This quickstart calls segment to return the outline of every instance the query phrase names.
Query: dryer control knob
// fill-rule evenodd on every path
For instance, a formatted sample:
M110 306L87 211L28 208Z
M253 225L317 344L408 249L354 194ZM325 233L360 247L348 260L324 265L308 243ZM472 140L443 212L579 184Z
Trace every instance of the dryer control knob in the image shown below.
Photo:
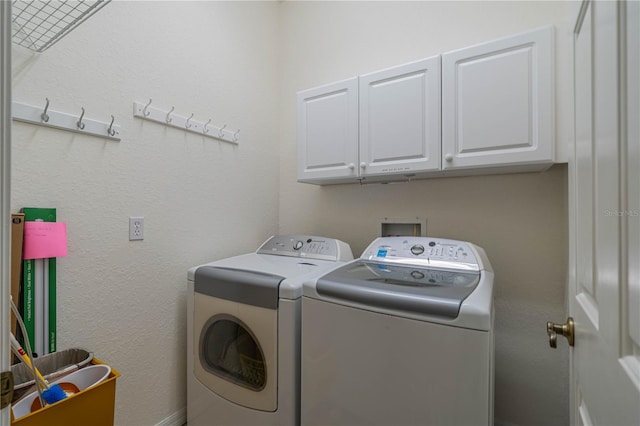
M299 240L294 243L293 248L295 250L300 250L303 246L304 243L301 241Z
M420 255L424 253L424 246L420 245L421 244L417 244L413 246L412 246L410 250L412 254L417 255L415 256Z

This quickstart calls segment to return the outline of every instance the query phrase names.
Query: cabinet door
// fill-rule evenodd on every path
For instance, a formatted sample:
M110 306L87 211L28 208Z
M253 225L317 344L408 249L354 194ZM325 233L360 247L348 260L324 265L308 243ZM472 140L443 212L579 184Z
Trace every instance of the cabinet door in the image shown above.
M430 58L361 76L359 81L360 93L360 173L361 177L391 174L412 174L416 172L440 169L440 144L441 140L440 101L440 55Z
M542 164L541 169L550 166L555 158L553 63L553 27L546 27L532 31L447 53L442 56L443 169L458 169L479 167Z
M357 77L319 87L298 92L297 99L298 180L311 182L316 181L329 181L342 178L357 178L358 132L358 92Z

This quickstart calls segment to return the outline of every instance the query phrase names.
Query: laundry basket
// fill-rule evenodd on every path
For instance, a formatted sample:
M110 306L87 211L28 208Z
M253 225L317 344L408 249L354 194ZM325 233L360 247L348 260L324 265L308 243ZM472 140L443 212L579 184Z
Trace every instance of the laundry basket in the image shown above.
M81 391L58 402L33 412L17 419L12 419L12 425L21 426L68 425L113 426L114 422L116 379L121 376L119 372L111 367L111 372L105 380L92 387ZM100 360L93 358L90 364L105 364Z

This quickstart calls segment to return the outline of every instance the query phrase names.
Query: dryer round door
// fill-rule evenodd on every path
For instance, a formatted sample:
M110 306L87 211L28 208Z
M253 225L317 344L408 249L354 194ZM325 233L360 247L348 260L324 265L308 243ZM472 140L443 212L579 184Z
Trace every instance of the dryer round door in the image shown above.
M194 364L194 373L198 380L218 395L235 403L251 408L266 411L276 411L277 404L277 310L230 301L196 293L194 299L194 351L196 357Z

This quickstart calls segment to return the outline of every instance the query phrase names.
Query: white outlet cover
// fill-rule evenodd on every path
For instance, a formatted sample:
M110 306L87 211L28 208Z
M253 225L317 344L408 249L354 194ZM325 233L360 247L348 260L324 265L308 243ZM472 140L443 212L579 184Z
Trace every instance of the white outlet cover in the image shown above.
M144 240L144 217L129 217L129 241L140 240Z

